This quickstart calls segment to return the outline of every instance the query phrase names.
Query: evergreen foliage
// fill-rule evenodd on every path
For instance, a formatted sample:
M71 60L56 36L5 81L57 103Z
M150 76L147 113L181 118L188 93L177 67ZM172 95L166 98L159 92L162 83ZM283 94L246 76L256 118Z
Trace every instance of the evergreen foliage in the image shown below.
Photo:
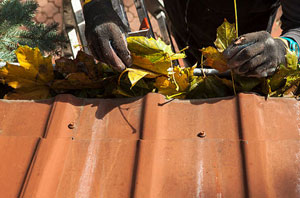
M66 41L65 37L57 32L58 23L54 23L48 26L44 24L34 22L32 19L35 15L36 9L38 8L38 4L33 0L28 0L24 2L20 2L20 0L3 0L2 2L0 1L0 60L9 61L16 61L15 51L19 45L27 45L31 47L37 47L43 52L52 52L62 46Z

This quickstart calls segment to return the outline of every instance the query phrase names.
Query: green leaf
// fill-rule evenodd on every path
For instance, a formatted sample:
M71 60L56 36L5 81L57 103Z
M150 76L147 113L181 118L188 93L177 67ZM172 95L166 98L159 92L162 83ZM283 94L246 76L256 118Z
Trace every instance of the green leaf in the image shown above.
M136 37L127 37L128 49L130 50L133 60L133 65L156 73L163 74L168 74L168 70L172 65L172 60L174 60L186 57L184 53L179 53L175 54L172 50L170 45L166 45L161 39L156 40L152 38L141 37L140 36Z
M149 38L140 36L135 36L137 37L129 37L127 38L128 48L131 52L137 54L141 56L146 55L161 53L167 54L170 56L174 56L175 54L172 50L171 45L169 45L165 44L159 37L157 41L153 38ZM178 54L174 57L179 58L183 58L186 56L183 54Z
M217 37L215 42L214 43L217 48L219 52L222 52L235 40L236 36L235 24L230 24L225 18L224 21L222 25L217 28Z
M186 97L191 99L212 98L228 96L232 95L232 91L221 81L216 77L214 76L209 76L207 77L199 77L193 84L190 88L190 90Z
M293 72L283 65L280 65L278 71L272 76L268 78L269 80L269 84L272 92L273 91L274 91L278 89L283 86L284 86L284 85L286 81L286 76L287 76L292 72Z
M285 83L283 87L278 89L277 89L271 93L270 92L270 96L276 96L278 97L286 95L293 95L293 93L297 88L299 86L300 80L300 72L298 71L294 71L293 73L285 77Z
M298 58L295 51L293 53L291 50L287 49L286 59L287 63L287 68L295 70L299 69L298 66Z
M234 78L235 83L237 87L238 91L242 91L247 92L251 91L262 82L262 79L258 78L248 77L244 77L237 75L235 75ZM232 88L232 83L231 86Z

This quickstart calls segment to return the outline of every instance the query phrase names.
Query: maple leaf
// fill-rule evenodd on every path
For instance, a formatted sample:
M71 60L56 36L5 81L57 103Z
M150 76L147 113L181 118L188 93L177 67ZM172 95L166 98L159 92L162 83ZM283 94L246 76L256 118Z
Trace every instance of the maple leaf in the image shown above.
M19 62L20 66L13 64L7 63L5 67L0 68L0 76L5 82L7 84L13 88L15 88L12 93L8 93L5 97L7 99L44 99L50 97L50 89L49 84L54 78L52 62L52 57L43 57L39 49L35 48L33 49L27 46L20 46L16 51L16 55Z
M131 89L135 86L138 81L145 77L146 78L155 78L160 75L146 70L134 68L127 68L127 69L123 71L120 75L118 81L120 85L121 78L123 75L123 74L127 72L128 73L128 77L131 84L130 90Z
M59 92L70 90L91 89L96 89L104 87L103 81L106 79L104 78L115 75L113 71L110 67L105 64L101 63L96 63L93 56L87 54L80 50L74 60L65 58L63 57L57 60L56 59L56 64L55 71L56 71L64 75L64 79L55 79L51 87L55 90Z
M135 37L127 37L128 48L131 53L133 61L133 65L159 74L168 74L168 70L172 65L172 60L180 59L181 58L185 58L185 54L181 53L177 53L177 54L173 52L170 45L166 45L161 39L156 40L152 38L148 38L139 36Z
M221 72L224 72L228 70L229 68L227 64L227 60L226 60L221 52L220 52L215 48L210 46L210 47L205 48L201 50L204 57L206 57L204 64L213 68Z
M286 56L285 54L287 64L287 68L295 70L298 70L299 69L298 64L298 59L297 55L295 51L291 51L290 49L287 49Z
M218 27L217 31L217 35L216 39L214 43L216 47L216 48L210 46L206 48L203 48L201 51L203 55L206 59L205 61L205 65L209 66L221 72L227 71L229 68L227 64L227 61L222 54L225 49L233 42L236 37L236 33L235 26L234 24L230 24L225 18L224 21L222 25Z
M154 86L158 89L158 93L165 95L168 98L185 98L185 95L190 85L189 80L189 75L193 73L192 70L195 68L180 68L179 66L175 66L177 67L174 67L172 72L170 72L168 76L163 76L157 77Z
M270 76L267 80L269 88L270 86L269 95L272 96L279 96L290 95L293 89L294 92L295 90L299 85L300 81L300 72L299 70L295 70L284 66L285 65L280 65L280 66L277 72L271 77Z
M219 52L222 52L235 40L236 36L235 24L230 24L225 18L224 21L222 25L217 28L217 35L216 39L214 43L217 48Z
M82 72L86 74L90 79L98 79L101 72L102 66L100 63L96 63L93 57L93 56L87 54L82 51L79 51L75 59L74 60L63 57L55 61L56 65L55 67L55 71L57 71L65 76L66 76L72 73Z
M228 96L232 95L232 92L223 81L219 78L215 76L209 76L205 77L198 77L193 80L187 94L186 98L200 99L201 98L211 98Z

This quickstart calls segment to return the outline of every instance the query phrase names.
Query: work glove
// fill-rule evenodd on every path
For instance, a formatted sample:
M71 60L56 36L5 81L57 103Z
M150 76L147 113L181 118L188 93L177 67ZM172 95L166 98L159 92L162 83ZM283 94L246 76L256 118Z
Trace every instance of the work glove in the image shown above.
M286 60L285 58L287 46L281 39L276 39L272 38L268 32L264 31L249 33L241 36L234 41L223 53L224 57L228 60L228 66L237 74L242 76L253 77L265 77L273 75L276 71L280 64L286 65Z
M112 5L111 0L94 0L84 5L83 9L86 25L85 30L85 34L89 48L96 59L109 65L119 72L130 66L132 63L131 55L128 49L125 34L127 33L128 29L122 22Z

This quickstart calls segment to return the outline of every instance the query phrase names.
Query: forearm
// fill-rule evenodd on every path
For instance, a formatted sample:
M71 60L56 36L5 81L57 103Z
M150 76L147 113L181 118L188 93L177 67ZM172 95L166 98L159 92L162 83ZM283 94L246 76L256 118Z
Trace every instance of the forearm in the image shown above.
M281 18L283 32L281 36L284 37L290 38L298 44L299 47L300 43L300 1L298 0L283 0L282 3L283 14Z

